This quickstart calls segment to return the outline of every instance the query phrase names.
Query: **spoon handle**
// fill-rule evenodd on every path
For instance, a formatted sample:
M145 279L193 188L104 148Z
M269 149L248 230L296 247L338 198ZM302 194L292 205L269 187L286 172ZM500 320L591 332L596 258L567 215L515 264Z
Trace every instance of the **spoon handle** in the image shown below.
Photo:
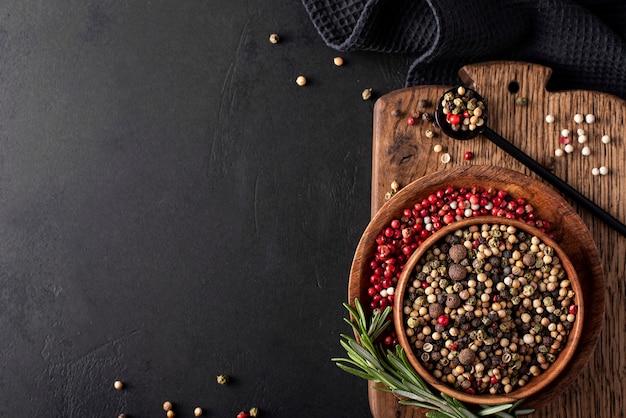
M534 160L512 144L503 138L496 132L485 126L480 133L485 136L492 142L534 172L540 176L554 187L583 207L599 219L603 221L625 237L626 235L626 226L607 212L605 211L575 189Z

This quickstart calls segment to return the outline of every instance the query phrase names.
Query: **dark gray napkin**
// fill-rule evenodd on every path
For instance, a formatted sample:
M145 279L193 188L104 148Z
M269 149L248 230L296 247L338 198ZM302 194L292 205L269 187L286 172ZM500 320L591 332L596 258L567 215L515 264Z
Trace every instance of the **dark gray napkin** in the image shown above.
M328 46L341 51L359 50L411 54L416 57L408 72L406 86L422 84L441 84L450 85L458 83L457 70L465 64L495 60L518 60L542 64L553 68L553 75L548 86L551 90L574 89L598 90L611 93L626 99L626 1L620 0L577 1L557 0L470 0L302 0L317 30Z

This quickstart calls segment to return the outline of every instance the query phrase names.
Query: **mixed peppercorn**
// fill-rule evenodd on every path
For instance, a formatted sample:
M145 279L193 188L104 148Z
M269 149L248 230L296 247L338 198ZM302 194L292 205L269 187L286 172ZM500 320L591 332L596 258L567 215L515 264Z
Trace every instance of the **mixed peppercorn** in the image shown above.
M547 233L550 229L550 225L536 217L533 207L522 197L514 198L507 191L481 187L457 187L450 185L432 193L410 207L404 209L399 216L382 229L376 240L376 247L369 264L370 270L369 285L367 291L369 299L367 305L374 311L393 305L395 288L404 264L419 245L434 232L449 224L464 218L487 215L500 216L521 220ZM395 331L391 330L383 336L384 343L389 346L395 346L398 342Z
M550 367L566 343L569 332L573 327L578 309L574 301L574 291L559 258L552 247L541 241L538 237L510 226L499 224L482 224L456 230L429 248L413 270L403 301L403 315L406 335L411 348L420 362L434 377L458 390L473 394L494 394L509 393Z
M442 111L445 116L446 121L454 131L472 131L484 124L487 116L486 104L476 96L472 89L465 89L462 85L455 90L445 93L442 100Z

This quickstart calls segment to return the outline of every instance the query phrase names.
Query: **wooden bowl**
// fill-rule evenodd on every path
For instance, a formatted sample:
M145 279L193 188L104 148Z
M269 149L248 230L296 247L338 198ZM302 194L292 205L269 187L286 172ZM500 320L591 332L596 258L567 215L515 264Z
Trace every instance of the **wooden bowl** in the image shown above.
M434 388L464 402L475 404L493 405L511 402L530 397L550 385L567 366L575 352L582 335L584 316L583 291L575 268L567 255L553 240L536 228L530 226L523 222L501 217L486 216L463 219L441 229L425 240L410 257L405 265L397 285L393 312L395 329L399 342L404 349L411 364L423 379ZM557 355L557 359L537 376L533 377L523 386L519 387L507 394L487 394L473 395L457 390L434 377L422 364L413 351L406 335L403 308L407 284L411 280L416 266L424 254L434 245L458 229L464 229L474 225L480 226L484 224L500 224L509 225L536 236L544 243L554 248L555 252L558 256L575 293L574 302L578 307L578 312L572 328L569 333L566 345Z

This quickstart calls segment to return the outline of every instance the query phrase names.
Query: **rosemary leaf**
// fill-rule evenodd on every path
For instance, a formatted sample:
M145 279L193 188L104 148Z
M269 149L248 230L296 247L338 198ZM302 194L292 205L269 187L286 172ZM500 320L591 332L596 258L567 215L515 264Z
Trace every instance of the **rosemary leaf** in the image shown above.
M439 411L430 411L426 413L426 417L429 418L456 418L456 416L450 415L446 413Z
M510 404L499 404L501 405L489 406L481 405L484 409L478 411L478 415L481 416L486 416L495 414L504 411L508 410L514 405Z
M337 366L344 371L366 380L372 380L372 376L369 375L369 374L358 369L347 366L341 363L336 363Z
M414 400L424 402L428 402L428 398L418 394L398 389L393 391L394 394L401 397L405 397Z
M350 347L374 367L378 369L382 369L381 363L376 359L372 353L360 345L356 342L349 342Z
M515 416L520 416L532 414L535 410L536 409L529 408L525 409L515 410Z
M478 417L467 409L463 407L462 406L459 410L464 414L461 416L468 418L478 418Z
M404 405L421 407L421 408L433 410L433 406L427 403L423 403L418 401L408 400L399 400L398 403Z

